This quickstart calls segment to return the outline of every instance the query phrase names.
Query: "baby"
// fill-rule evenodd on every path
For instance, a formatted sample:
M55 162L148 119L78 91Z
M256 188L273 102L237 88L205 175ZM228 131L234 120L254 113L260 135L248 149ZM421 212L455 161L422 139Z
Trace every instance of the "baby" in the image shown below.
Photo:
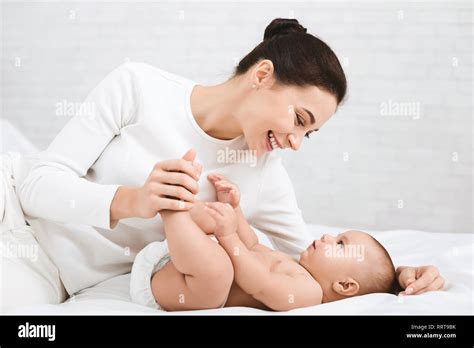
M239 206L240 194L237 186L219 174L212 174L207 177L216 189L217 202L205 202L195 201L191 211L161 211L167 242L152 242L138 254L133 265L131 280L131 296L133 301L151 307L170 311L241 306L280 311L316 305L360 295L378 292L391 292L395 279L395 269L389 254L382 245L367 233L356 231L347 231L335 237L326 235L310 244L301 254L298 263L288 255L259 244L257 236L246 220ZM209 238L213 233L219 243Z

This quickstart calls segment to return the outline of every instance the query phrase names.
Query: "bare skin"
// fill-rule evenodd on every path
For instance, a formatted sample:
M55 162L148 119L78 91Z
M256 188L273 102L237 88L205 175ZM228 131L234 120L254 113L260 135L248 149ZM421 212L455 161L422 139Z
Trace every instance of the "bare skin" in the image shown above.
M316 240L301 253L299 263L292 259L289 255L271 249L259 243L255 233L246 220L239 206L240 193L237 187L219 174L211 174L207 177L216 189L217 202L207 202L195 201L192 209L188 212L161 211L170 250L171 262L152 277L152 290L158 304L166 310L185 310L241 306L280 311L316 305L359 295L363 284L370 276L364 276L364 270L381 265L380 254L373 252L368 252L363 263L352 258L328 258L325 254L326 247L338 248L346 245L363 245L367 250L371 248L376 249L374 242L367 234L356 231L349 231L334 237L324 235L320 240ZM214 242L208 237L213 233L220 243Z
M194 207L188 212L175 212L169 211L161 212L172 261L152 277L152 290L158 304L166 310L183 310L241 306L275 310L284 310L320 304L322 300L322 291L320 286L307 270L286 254L272 250L258 243L258 238L247 222L238 204L231 205L239 195L234 191L230 192L222 185L228 185L227 181L220 180L211 174L208 179L215 184L219 202L209 203L194 201ZM214 215L223 209L234 214L230 220L227 215L216 219ZM219 244L209 239L209 233L214 233L219 240ZM224 230L237 232L228 235Z
M305 137L322 128L336 110L337 102L333 95L315 86L304 87L281 85L277 81L273 64L269 59L263 59L257 63L243 75L214 86L194 86L191 97L191 107L193 116L201 128L209 135L221 139L232 139L243 134L250 149L260 156L268 151L273 151L269 138L271 132L278 148L298 151ZM157 214L168 210L179 211L190 211L199 187L197 181L202 169L199 164L191 165L185 161L192 163L196 154L191 150L183 158L156 163L145 183L140 187L130 187L120 186L112 202L110 212L110 224L113 229L120 219L133 217L150 218ZM405 296L419 294L424 292L442 289L445 281L434 265L413 267L400 265L397 269L397 278Z

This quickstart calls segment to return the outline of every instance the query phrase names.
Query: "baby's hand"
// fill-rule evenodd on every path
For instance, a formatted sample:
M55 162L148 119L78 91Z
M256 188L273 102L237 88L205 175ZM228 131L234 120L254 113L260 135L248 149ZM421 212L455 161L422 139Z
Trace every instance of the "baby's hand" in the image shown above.
M229 203L234 209L237 208L240 202L240 192L237 186L229 181L223 176L219 174L208 174L208 180L214 185L216 192L217 197L217 201L223 203Z
M204 208L209 214L216 222L216 226L214 234L217 238L237 233L237 227L238 223L237 216L233 208L229 203L213 202L206 202Z

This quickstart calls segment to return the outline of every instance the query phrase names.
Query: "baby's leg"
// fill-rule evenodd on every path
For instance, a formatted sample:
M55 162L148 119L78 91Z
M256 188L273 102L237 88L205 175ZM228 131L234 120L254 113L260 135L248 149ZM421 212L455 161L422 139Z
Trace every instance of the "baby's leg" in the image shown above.
M152 277L152 290L158 304L166 310L180 310L214 308L222 306L228 294L233 281L233 267L229 257L225 251L220 245L209 238L198 226L193 220L189 212L162 211L161 216L163 221L171 259L170 263Z

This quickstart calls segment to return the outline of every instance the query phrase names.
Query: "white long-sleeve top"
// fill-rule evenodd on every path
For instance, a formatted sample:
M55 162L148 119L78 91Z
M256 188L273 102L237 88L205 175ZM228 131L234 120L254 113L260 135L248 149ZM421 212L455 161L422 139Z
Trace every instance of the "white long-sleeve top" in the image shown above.
M70 294L114 276L130 272L135 255L150 242L164 239L163 228L159 214L152 219L132 218L122 219L112 230L110 224L110 206L118 186L142 186L156 163L160 161L179 158L190 148L197 150L197 159L203 166L197 200L215 200L215 192L207 178L208 173L215 172L225 175L239 186L241 193L241 207L250 224L268 236L274 247L295 257L307 246L309 239L304 221L298 208L291 182L277 154L268 152L253 163L228 163L231 157L223 162L223 155L248 148L243 136L230 140L219 140L208 135L199 126L191 113L190 98L195 82L144 63L125 63L108 74L88 96L80 113L72 118L55 138L46 150L34 155L32 167L17 191L27 220L34 230L41 246L57 266L66 290ZM237 156L234 162L240 162Z

